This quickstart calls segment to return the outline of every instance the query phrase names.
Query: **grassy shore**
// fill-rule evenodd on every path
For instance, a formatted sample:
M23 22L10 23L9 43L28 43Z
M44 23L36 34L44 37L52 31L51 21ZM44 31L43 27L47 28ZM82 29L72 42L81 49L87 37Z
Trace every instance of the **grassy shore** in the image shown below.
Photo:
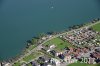
M23 61L28 62L29 62L29 61L34 59L40 55L42 54L38 52L39 53L33 53L29 55L24 58L23 57Z
M40 52L35 52L27 56L21 60L15 63L13 66L21 66L22 61L25 62L30 62L30 61L35 59L40 56L44 54Z

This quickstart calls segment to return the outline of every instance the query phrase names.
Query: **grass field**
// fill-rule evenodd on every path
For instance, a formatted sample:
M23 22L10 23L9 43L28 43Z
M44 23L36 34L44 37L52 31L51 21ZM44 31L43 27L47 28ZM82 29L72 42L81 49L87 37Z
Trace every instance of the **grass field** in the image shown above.
M61 40L63 39L57 38L55 38L45 43L44 45L49 45L49 46L54 44L55 45L57 50L61 50L65 48L66 47L73 47L69 42L65 41Z
M29 63L27 66L31 66L33 65Z
M80 63L74 63L67 66L100 66L100 64L92 64Z
M27 49L31 50L35 48L37 46L33 45L31 46Z
M35 52L27 56L21 60L22 61L28 62L42 55L42 53L40 52ZM17 62L12 66L21 66L21 65L20 61L18 62ZM31 64L28 65L31 66Z
M100 23L99 23L93 26L93 28L94 30L99 31L100 31ZM99 20L99 22L100 22L100 21Z
M40 56L41 55L43 54L39 52L34 52L36 53L33 53L29 55L24 58L23 57L23 61L28 62L31 60L36 58Z
M18 62L13 65L14 66L20 66L20 63Z

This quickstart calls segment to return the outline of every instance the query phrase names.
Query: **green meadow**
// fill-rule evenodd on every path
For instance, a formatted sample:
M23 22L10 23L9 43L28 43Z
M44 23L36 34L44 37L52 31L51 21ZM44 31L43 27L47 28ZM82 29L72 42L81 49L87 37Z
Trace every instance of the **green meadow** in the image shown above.
M95 30L98 31L100 31L100 23L97 24L91 27ZM99 22L100 22L100 21L99 20Z
M73 63L67 66L100 66L100 64L92 64L80 63Z
M47 46L54 45L57 47L54 49L60 50L64 49L66 47L72 47L74 46L67 41L65 41L59 38L55 38L45 43L44 45L49 45Z

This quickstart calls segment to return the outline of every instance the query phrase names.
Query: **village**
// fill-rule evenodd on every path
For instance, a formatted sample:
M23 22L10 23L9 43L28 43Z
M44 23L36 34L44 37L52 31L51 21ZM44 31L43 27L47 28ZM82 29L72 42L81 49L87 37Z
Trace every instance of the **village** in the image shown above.
M2 63L2 65L0 66L70 66L70 64L75 64L73 63L80 64L84 64L82 65L86 64L86 66L89 65L93 65L97 66L94 64L99 64L100 62L100 29L98 30L99 29L95 30L100 27L100 22L99 20L98 22L95 22L98 24L93 23L94 24L96 25L88 26L87 26L77 29L75 29L66 33L62 34L59 35L54 38L51 37L54 37L53 35L50 35L46 37L42 37L42 41L43 40L38 47L35 47L37 48L33 50L35 51L28 51L30 54L24 57L16 62L12 65L11 63ZM50 39L50 40L49 40L46 42L42 44L41 43L44 41L48 39ZM99 25L99 27L97 26L98 25ZM51 39L50 38L53 38Z

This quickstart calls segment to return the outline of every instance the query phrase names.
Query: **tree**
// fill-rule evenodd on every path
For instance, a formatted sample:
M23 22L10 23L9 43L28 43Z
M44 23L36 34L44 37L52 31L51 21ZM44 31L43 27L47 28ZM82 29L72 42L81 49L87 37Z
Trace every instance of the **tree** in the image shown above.
M31 40L27 40L27 44L28 43L32 44L32 41Z
M32 42L31 40L32 44L36 44L38 42L38 38L32 38Z
M45 33L41 33L38 35L38 39L39 37L40 39L45 36L47 35Z

